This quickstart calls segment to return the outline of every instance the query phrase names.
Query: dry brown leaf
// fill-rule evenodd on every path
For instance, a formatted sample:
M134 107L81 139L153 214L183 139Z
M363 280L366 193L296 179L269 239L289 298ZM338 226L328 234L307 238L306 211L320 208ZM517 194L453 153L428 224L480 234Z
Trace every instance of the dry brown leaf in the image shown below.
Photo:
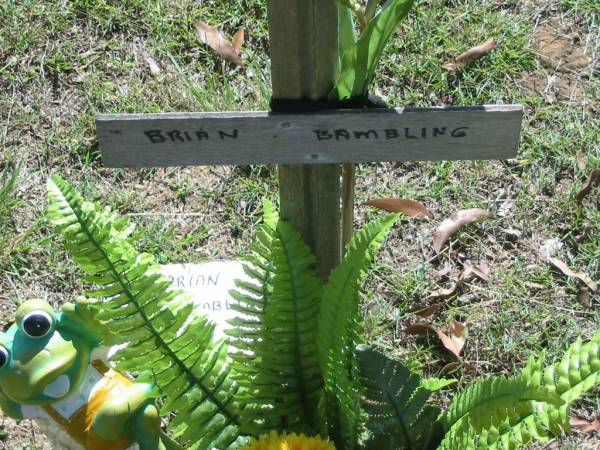
M232 45L237 55L238 53L238 56L244 43L245 37L245 30L241 27L234 35L232 39Z
M161 74L161 70L159 66L156 62L151 56L146 54L145 56L144 54L144 58L147 64L151 75L155 77Z
M565 275L569 277L575 278L586 284L592 292L596 292L598 289L598 285L587 273L581 272L575 272L568 267L566 263L554 257L548 258L548 262L553 266L559 270Z
M448 328L447 333L438 330L437 333L444 347L448 350L458 358L460 358L460 355L465 343L466 326L454 320Z
M600 420L595 420L592 422L587 421L587 420L575 417L570 417L569 423L571 427L576 429L584 433L592 433L596 431L600 431Z
M600 169L593 170L588 179L584 184L576 196L576 202L581 203L593 188L595 186L600 184Z
M423 205L416 201L408 199L386 198L382 198L380 199L374 199L367 202L365 204L390 212L400 212L407 216L411 217L420 216L433 217L432 213Z
M436 253L440 252L443 246L449 238L452 235L462 227L481 219L494 217L493 213L479 208L473 208L459 211L451 215L448 219L444 220L434 233L433 244Z
M417 306L413 308L412 312L416 315L422 318L426 318L431 316L439 311L444 307L444 303L436 303L427 306L423 305Z
M473 61L477 60L481 58L497 47L496 42L494 38L490 38L483 43L477 46L473 47L460 55L456 58L456 62L460 64L466 65Z
M232 63L239 66L243 66L243 61L239 55L239 51L237 51L233 44L226 39L223 33L219 30L201 21L197 21L195 25L198 35L199 42L206 44L213 49L216 53Z
M457 57L452 61L448 62L441 67L447 71L455 72L462 67L467 65L472 62L481 58L497 47L496 41L493 37L483 43L468 50Z
M410 335L420 335L435 334L436 332L431 325L422 323L418 323L406 326L403 330L404 333Z
M487 274L479 268L474 266L473 264L467 261L463 264L465 269L461 276L461 279L466 280L470 277L471 273L483 281L490 281L489 271Z

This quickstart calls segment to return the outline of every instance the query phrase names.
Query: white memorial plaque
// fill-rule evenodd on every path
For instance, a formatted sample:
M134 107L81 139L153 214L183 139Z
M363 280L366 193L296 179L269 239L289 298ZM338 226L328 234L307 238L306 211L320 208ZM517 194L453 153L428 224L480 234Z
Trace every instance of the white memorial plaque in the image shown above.
M206 263L192 264L177 264L163 265L161 272L172 279L173 287L184 291L190 294L196 307L216 324L215 331L215 338L225 337L224 331L229 327L227 321L237 315L231 308L232 298L228 291L236 288L235 279L249 280L243 270L242 261L215 261Z

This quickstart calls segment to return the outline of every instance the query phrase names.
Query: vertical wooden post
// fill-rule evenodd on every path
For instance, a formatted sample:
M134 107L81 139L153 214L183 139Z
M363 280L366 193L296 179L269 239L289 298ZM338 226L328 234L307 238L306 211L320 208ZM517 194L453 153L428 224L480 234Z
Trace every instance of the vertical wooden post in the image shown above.
M338 11L337 0L268 0L268 8L273 94L274 99L314 101L326 99L334 84L339 62L338 47ZM338 264L341 256L340 241L340 165L281 165L279 171L281 217L289 220L300 229L304 239L316 255L321 278L325 279L333 267Z

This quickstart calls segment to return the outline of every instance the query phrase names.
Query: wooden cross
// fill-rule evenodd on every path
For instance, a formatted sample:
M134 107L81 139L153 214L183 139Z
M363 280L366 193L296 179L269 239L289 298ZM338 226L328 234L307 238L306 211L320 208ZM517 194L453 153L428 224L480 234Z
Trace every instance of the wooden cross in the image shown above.
M333 110L307 113L240 112L98 115L97 120L98 136L105 166L114 167L155 167L200 165L279 164L281 217L292 221L299 228L317 256L322 277L340 260L340 164L377 161L505 159L515 157L518 146L523 110L519 105L450 108ZM274 99L312 101L324 99L334 84L338 63L337 0L269 0L268 5Z

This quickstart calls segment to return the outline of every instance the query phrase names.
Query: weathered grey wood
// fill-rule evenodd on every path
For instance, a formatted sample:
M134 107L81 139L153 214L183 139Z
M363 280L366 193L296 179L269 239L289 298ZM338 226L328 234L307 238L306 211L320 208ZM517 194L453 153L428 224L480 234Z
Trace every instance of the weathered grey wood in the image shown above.
M105 165L112 167L148 167L226 164L313 164L382 161L486 159L503 159L515 157L518 145L523 111L521 105L505 105L455 108L344 110L304 114L277 114L264 112L212 113L168 113L162 114L100 115L97 119L98 135Z
M344 252L347 245L350 241L354 233L354 222L355 178L355 163L347 163L342 166L341 208L341 213L342 223L341 221L342 239L341 244L342 252Z
M339 60L338 53L338 11L337 0L268 0L268 11L273 97L277 99L293 99L316 100L325 99L333 87L338 71Z
M318 100L325 99L333 87L338 69L338 0L267 0L268 9L273 97L277 100L286 99ZM311 142L305 142L302 152L298 154L299 146L292 146L276 141L273 146L291 157L275 162L284 163L309 163L313 165L279 165L280 205L280 214L282 218L289 220L300 229L303 237L317 257L317 264L321 278L325 280L332 268L338 264L341 256L340 243L340 167L334 164L313 164L324 162L310 158L306 161L307 149L311 156L318 154L312 148ZM289 126L282 129L293 130L294 122L288 122Z

